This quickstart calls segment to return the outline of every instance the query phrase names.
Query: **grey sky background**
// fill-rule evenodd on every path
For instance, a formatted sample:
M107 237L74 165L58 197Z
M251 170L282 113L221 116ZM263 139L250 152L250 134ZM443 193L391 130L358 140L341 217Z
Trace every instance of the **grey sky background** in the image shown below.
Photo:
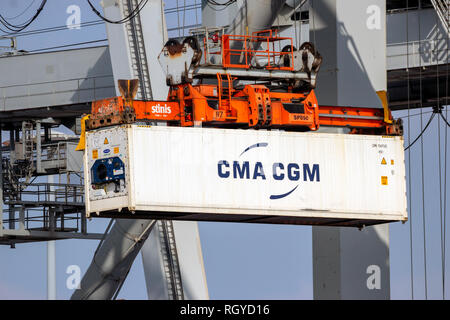
M221 223L199 223L199 227L210 298L215 299L312 299L312 251L311 226L297 226ZM412 221L413 235L414 298L425 299L424 252L424 241L422 207L424 202L425 210L428 299L442 299L442 269L440 212L445 198L449 199L449 187L444 194L444 152L446 127L442 120L435 118L423 137L424 180L422 184L421 139L411 149L411 207L408 201L409 213ZM46 242L17 245L15 249L0 245L0 299L46 299ZM390 227L391 298L396 299L409 299L411 295L410 250L410 223L392 223ZM79 265L83 273L89 265L98 242L91 240L62 240L56 242L57 266L57 299L68 299L73 291L66 288L66 270L69 265ZM17 38L19 49L32 50L106 38L105 25L98 25L93 27L83 27L79 30L67 30ZM81 7L81 22L99 20L83 0L49 0L43 13L27 30L31 30L64 25L69 15L66 10L69 5L75 4ZM131 299L147 299L141 258L139 254L120 293L118 298ZM3 0L0 5L0 12L7 17L12 17L22 12L33 0ZM409 133L411 142L420 132L420 110L412 110L409 117L411 129ZM104 232L108 219L94 219L87 224L90 232ZM405 147L408 143L408 111L394 112L394 117L403 117L405 126ZM201 20L201 13L193 11L184 19L187 26ZM439 163L438 127L441 135L441 188L439 188ZM178 20L174 13L166 17L169 28L177 26ZM32 9L13 21L19 23L31 16ZM424 126L431 114L428 107L422 110ZM176 7L176 0L166 1L167 7ZM36 0L31 8L36 8L41 0ZM408 151L404 157L408 166ZM422 202L422 188L426 193ZM449 288L448 278L445 287ZM446 182L450 173L448 168ZM447 212L450 205L447 200ZM184 1L178 1L181 6ZM195 3L191 0L187 4Z

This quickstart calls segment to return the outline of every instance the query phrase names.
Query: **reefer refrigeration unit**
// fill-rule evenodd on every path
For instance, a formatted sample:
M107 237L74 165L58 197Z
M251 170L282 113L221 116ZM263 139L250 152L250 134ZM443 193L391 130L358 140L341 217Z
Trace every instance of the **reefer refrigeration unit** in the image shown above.
M288 132L282 131L193 128L131 124L94 130L86 132L85 170L86 215L103 217L242 222L350 226L360 227L380 223L407 220L405 168L402 137L342 134Z

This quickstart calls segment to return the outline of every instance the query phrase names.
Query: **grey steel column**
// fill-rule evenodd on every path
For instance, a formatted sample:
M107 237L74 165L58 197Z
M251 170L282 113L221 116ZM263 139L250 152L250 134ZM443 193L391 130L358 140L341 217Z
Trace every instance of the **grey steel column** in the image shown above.
M47 241L47 300L56 300L56 245L55 240ZM54 202L54 196L52 193L55 188L50 184L54 184L54 175L47 175L47 181L50 185L50 191L49 200ZM50 230L54 230L51 223L53 219L50 219L49 228ZM49 208L49 219L52 212L52 208Z
M52 240L47 242L47 299L50 300L56 300L56 253L55 240Z
M19 226L19 230L23 231L24 229L25 231L25 207L23 204L21 207L20 205L18 212L19 210L19 220L18 218Z
M36 169L37 173L42 173L42 158L41 139L41 121L37 120L39 121L36 121Z
M323 57L323 63L318 76L316 93L319 104L383 108L376 92L386 90L386 8L385 1L379 0L342 1L336 0L310 0L310 41L314 43ZM360 231L356 229L325 227L313 227L313 269L314 299L390 299L389 260L389 229L387 224L374 227L367 227ZM331 127L323 129L329 131Z

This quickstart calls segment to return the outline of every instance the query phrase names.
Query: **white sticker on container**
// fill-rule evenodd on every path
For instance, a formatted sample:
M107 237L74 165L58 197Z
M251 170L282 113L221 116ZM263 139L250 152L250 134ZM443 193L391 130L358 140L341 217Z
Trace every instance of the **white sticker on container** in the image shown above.
M115 175L119 175L124 173L123 170L124 169L120 169L116 170L113 170L113 174Z

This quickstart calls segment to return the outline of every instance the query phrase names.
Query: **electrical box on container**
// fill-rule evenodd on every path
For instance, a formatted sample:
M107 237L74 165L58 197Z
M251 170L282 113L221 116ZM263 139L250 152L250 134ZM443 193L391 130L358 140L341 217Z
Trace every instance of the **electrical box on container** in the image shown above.
M97 217L135 218L295 224L342 226L362 226L387 222L407 220L405 167L402 137L341 134L289 132L279 131L142 126L133 124L100 129L87 132L84 165L87 216Z

